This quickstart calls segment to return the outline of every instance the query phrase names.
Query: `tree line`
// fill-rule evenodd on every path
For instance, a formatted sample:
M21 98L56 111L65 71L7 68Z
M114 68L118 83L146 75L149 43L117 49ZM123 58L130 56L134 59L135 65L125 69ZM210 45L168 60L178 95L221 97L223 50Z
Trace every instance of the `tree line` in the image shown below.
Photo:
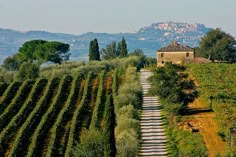
M123 36L123 38L117 45L115 41L114 41L110 44L108 44L104 49L103 47L101 51L99 51L99 46L98 41L95 37L95 39L90 41L89 52L89 61L98 60L98 61L102 59L105 60L113 59L117 57L124 57L128 55L128 51L126 41Z

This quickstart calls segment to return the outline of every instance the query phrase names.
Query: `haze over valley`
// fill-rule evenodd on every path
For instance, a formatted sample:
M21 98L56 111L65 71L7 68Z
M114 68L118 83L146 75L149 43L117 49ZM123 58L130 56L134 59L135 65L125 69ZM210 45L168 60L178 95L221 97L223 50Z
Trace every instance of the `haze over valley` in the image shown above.
M133 33L118 33L114 34L104 33L98 33L88 32L80 35L76 35L60 33L52 33L44 31L18 31L10 29L0 29L0 63L2 63L5 58L12 55L17 52L19 48L24 42L35 39L54 40L59 41L70 44L71 60L88 60L88 53L89 43L92 39L97 38L99 43L100 49L104 47L113 41L118 42L123 36L127 42L129 51L136 49L142 49L145 55L149 56L156 57L156 50L171 43L171 41L175 40L182 44L194 47L198 46L200 40L211 28L206 27L204 24L192 24L180 22L174 22L170 21L168 22L160 22L154 23L148 26L144 26L137 31Z

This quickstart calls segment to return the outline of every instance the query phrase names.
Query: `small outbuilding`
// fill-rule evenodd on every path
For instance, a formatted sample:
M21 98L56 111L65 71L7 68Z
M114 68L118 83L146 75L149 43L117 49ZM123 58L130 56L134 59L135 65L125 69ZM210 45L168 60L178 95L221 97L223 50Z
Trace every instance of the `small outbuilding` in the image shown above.
M194 51L191 47L178 44L177 41L173 41L171 44L158 50L157 51L157 66L162 66L166 63L164 62L171 62L175 64L179 64L185 61L191 61L194 57Z

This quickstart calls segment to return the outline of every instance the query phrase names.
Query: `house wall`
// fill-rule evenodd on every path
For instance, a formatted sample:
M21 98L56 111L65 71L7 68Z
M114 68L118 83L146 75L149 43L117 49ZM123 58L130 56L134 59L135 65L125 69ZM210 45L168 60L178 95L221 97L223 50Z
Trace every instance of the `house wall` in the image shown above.
M188 59L192 59L194 58L194 54L193 51L182 51L180 52L157 52L157 66L163 66L165 62L171 62L175 64L179 64L184 60L190 58Z

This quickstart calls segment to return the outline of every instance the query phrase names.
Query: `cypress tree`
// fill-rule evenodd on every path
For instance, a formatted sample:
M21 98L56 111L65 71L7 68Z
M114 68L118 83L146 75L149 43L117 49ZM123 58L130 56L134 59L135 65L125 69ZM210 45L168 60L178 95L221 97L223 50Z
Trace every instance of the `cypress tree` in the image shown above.
M96 38L95 39L90 41L89 54L89 61L96 60L100 60L100 58L99 47L98 42Z
M104 117L105 121L104 135L105 139L104 152L104 156L107 157L115 157L116 153L115 139L115 135L114 131L115 127L115 120L114 105L112 95L108 95L110 96L107 96L105 107L105 113Z
M128 52L127 45L125 40L123 36L122 39L118 44L117 52L117 56L123 57L127 56Z

